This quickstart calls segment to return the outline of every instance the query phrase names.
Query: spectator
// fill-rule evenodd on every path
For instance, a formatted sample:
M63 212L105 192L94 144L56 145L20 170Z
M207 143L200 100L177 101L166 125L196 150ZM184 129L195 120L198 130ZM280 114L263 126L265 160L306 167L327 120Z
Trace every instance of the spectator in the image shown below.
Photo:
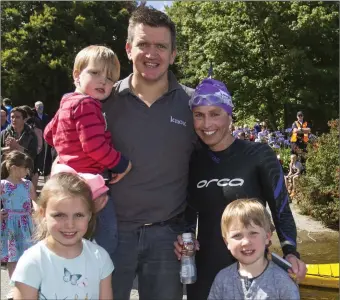
M38 142L36 135L32 129L25 123L25 119L27 118L27 114L25 110L19 107L14 107L11 112L11 123L5 130L1 132L0 136L1 142L1 148L8 147L7 151L18 150L26 153L32 158L33 162L37 154Z
M46 181L47 177L50 173L53 160L52 159L52 148L49 144L44 141L42 151L39 153L38 158L37 166L40 174L44 176ZM50 120L49 116L45 113L44 112L44 106L43 102L39 101L35 102L35 114L36 118L40 120L41 124L41 128L43 132L45 128L50 121Z
M48 115L44 113L44 106L43 102L39 101L35 102L35 112L37 119L38 117L40 121L41 119L42 129L43 131L48 123L49 123L50 119Z
M297 160L297 155L293 154L291 155L291 159L289 167L289 172L287 176L285 176L285 183L288 191L289 191L290 191L290 195L292 198L295 194L296 181L301 174L303 172L304 168L300 161ZM288 184L290 181L291 185L291 189L289 190Z
M11 111L13 107L12 108L12 103L10 99L8 98L4 98L2 102L5 107L7 110L7 119L8 123L11 123Z
M34 161L34 167L33 171L32 182L35 188L37 188L39 176L39 159L45 157L40 155L42 151L43 145L43 133L41 129L41 120L36 117L34 112L29 106L25 105L20 107L25 110L27 114L27 118L25 119L25 123L30 126L30 127L35 133L37 137L38 142L37 155Z
M292 154L298 154L298 152L296 148L300 149L303 152L307 152L307 144L309 139L309 135L311 132L311 126L308 122L304 120L304 116L302 111L297 112L297 119L292 125L292 133L291 140Z
M239 132L238 135L238 139L245 140L246 134L245 136L245 132Z
M7 119L7 110L5 109L1 109L1 131L5 130L8 127L9 123Z

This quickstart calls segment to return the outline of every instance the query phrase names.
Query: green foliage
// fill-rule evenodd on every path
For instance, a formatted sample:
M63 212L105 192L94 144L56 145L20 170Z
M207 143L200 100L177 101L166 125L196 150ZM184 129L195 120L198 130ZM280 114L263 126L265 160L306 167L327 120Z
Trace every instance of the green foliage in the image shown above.
M279 148L274 148L274 152L275 151L277 155L280 155L280 159L281 159L284 172L284 173L288 173L289 171L290 158L291 154L291 149L286 147L283 147Z
M31 105L38 100L45 102L47 111L52 112L58 108L60 99L62 95L74 89L72 75L73 64L76 53L83 48L92 44L99 44L108 46L116 52L121 63L121 76L127 75L131 70L126 56L125 49L128 21L131 12L136 6L135 2L127 2L113 1L109 2L93 1L9 1L1 1L2 40L1 57L1 76L2 96L11 98L15 105L27 104Z
M176 73L183 83L195 87L207 74L211 61L214 68L214 77L226 83L233 95L236 119L241 120L253 116L261 120L268 119L271 128L283 127L283 104L288 103L301 104L313 108L321 107L330 120L333 116L338 104L339 60L339 3L326 2L282 1L278 2L238 1L176 1L166 11L176 23L178 32L178 56L176 66Z
M310 215L321 221L327 226L335 228L339 228L339 181L340 177L339 158L339 119L327 123L330 127L330 132L322 135L314 146L309 147L306 164L306 175L302 176L298 183L296 198L303 213Z

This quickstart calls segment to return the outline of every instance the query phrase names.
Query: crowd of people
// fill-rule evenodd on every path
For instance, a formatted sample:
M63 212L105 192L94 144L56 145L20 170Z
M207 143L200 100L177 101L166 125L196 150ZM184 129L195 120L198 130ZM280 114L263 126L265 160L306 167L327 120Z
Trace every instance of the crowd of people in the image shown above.
M36 103L34 112L28 107L3 108L10 119L1 134L2 159L1 172L1 227L1 261L7 264L13 290L8 299L129 299L134 279L138 276L139 299L144 300L182 299L184 290L179 277L182 243L181 234L187 231L197 235L196 250L197 282L187 286L187 300L244 298L251 299L299 299L297 283L306 275L306 267L297 250L295 222L290 207L282 168L271 146L273 138L278 143L282 136L269 134L264 123L259 130L232 129L233 104L231 94L223 82L210 78L204 79L194 90L179 83L169 68L176 58L176 26L167 15L155 9L142 6L132 13L129 23L126 51L133 68L132 74L119 82L120 68L118 56L108 47L92 45L81 50L76 56L73 69L75 91L64 95L61 100L59 109L50 122L44 114L42 102ZM268 203L285 259L293 265L287 274L267 259L273 227L265 207ZM35 196L34 175L46 175L52 175L46 182L39 197ZM40 153L45 153L52 147L56 150L56 159L51 167L46 167L46 153L41 166ZM308 134L307 125L298 123L292 134ZM265 138L267 143L254 143Z

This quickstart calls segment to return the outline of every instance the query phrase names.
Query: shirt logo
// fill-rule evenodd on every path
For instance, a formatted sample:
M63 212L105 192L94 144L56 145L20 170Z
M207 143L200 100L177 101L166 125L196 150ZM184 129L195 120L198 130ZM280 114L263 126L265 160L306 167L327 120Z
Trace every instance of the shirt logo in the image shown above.
M171 116L170 117L170 122L173 123L184 126L185 127L186 127L186 123L185 121L174 118Z
M203 180L197 183L197 188L205 188L209 186L209 184L213 183L217 183L215 184L220 187L230 186L232 187L237 186L241 186L244 184L244 180L240 178L228 179L230 178L224 178L222 179L212 179L208 181L207 180Z

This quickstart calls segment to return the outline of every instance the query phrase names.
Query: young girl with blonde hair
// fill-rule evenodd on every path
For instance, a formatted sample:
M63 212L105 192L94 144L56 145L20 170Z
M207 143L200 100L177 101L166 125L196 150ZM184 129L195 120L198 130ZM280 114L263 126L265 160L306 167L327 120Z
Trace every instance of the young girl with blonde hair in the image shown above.
M94 188L90 186L77 174L62 172L52 176L47 182L42 190L38 203L39 208L36 214L37 229L34 237L38 241L36 245L27 250L20 259L11 280L15 286L14 293L14 299L113 299L112 293L111 278L114 267L109 255L102 247L86 239L92 235L95 224L93 193Z

